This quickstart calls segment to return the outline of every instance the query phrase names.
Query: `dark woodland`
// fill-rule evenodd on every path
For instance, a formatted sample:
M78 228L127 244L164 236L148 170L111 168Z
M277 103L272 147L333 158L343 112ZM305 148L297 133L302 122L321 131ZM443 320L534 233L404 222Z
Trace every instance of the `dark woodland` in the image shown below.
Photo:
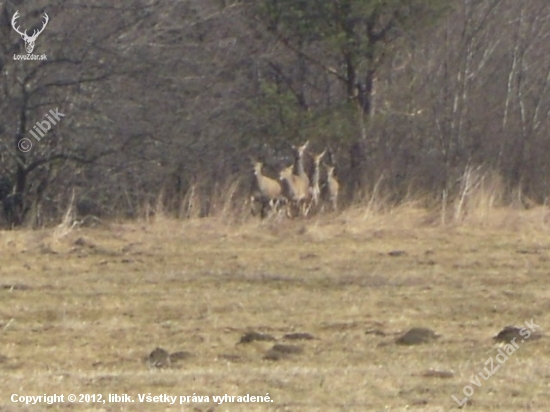
M280 170L293 162L293 147L309 142L304 168L311 172L314 155L328 149L322 167L333 166L340 185L340 207L363 203L377 192L392 205L419 198L428 206L451 200L464 192L465 178L477 185L488 179L501 187L501 203L545 204L549 196L550 110L550 2L543 0L522 1L512 0L242 0L30 1L0 1L0 28L2 88L0 102L0 227L43 227L60 222L69 210L78 219L133 219L160 212L178 218L250 215L250 195L255 183L251 158L263 163L264 174L276 178ZM45 13L50 19L36 40L33 54L46 55L48 60L28 61L13 58L27 53L23 39L12 27L15 11L20 15L15 23L29 34L43 27ZM38 142L29 131L55 109L65 115ZM20 140L29 139L33 147L24 153ZM327 189L327 175L322 172L321 187Z

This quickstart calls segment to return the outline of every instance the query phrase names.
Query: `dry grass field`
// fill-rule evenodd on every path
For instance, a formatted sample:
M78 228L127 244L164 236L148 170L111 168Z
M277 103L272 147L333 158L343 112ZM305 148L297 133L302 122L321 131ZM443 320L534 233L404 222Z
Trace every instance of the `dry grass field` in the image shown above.
M211 411L448 411L460 408L450 395L463 399L463 386L471 385L475 392L462 408L474 411L550 411L550 337L524 342L488 380L480 379L480 388L469 382L500 347L491 339L504 327L534 320L544 335L550 327L550 229L547 210L495 210L486 218L442 227L425 210L404 207L373 215L357 209L339 215L299 220L227 222L216 219L181 221L158 218L153 221L105 224L97 228L76 228L66 233L52 230L0 232L0 410ZM394 341L412 327L431 328L441 338L419 345L398 345ZM65 394L63 403L26 406L11 402L11 395ZM159 369L146 359L155 348L188 353ZM214 403L213 395L267 395L272 403ZM179 396L175 404L139 402L138 394ZM101 394L105 403L69 403L68 394ZM238 343L246 332L268 333L277 340ZM109 403L108 394L130 394L134 403ZM181 395L209 396L210 403L178 402ZM283 335L306 331L316 339L290 340Z

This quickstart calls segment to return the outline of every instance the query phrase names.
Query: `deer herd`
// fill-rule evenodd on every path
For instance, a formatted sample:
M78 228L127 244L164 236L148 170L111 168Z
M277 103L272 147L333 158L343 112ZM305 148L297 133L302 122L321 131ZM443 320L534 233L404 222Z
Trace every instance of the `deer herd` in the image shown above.
M326 199L331 209L335 211L337 207L339 184L335 174L335 165L331 151L325 148L321 153L312 153L312 173L307 175L304 165L304 159L309 142L307 140L302 146L292 146L294 157L293 163L279 171L278 180L263 174L263 162L251 158L256 183L251 197L252 211L254 215L258 205L260 206L260 214L262 218L285 210L288 217L292 218L298 216L306 217L313 210L320 210L325 207L322 200ZM326 172L321 179L321 163L326 168ZM328 158L328 163L321 162L325 156Z

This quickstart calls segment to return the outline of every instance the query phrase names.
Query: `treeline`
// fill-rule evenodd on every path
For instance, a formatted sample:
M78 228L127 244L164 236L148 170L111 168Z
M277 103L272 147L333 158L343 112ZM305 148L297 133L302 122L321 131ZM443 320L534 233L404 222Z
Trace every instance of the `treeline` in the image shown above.
M472 172L498 174L504 201L516 194L541 204L549 195L550 52L550 3L544 0L521 2L514 0L459 1L441 0L239 0L33 1L0 3L0 31L2 83L0 103L0 223L3 227L52 225L62 219L72 201L77 216L139 217L157 210L178 217L208 216L231 211L246 212L251 186L254 182L251 155L276 173L292 161L291 145L309 140L316 153L330 147L341 188L339 206L362 201L376 191L395 204L419 193L437 203L464 195L465 181L482 183ZM36 40L34 54L46 54L47 60L19 60L14 55L26 54L25 43L11 24L17 10L20 31L41 29L46 12L50 21ZM57 110L65 115L38 142L29 131L50 112ZM20 141L26 138L33 144L28 152L21 151Z

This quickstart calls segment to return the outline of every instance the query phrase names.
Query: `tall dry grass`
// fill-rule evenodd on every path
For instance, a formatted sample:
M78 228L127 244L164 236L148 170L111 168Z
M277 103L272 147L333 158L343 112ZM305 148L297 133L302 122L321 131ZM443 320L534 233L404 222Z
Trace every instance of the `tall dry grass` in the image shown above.
M339 210L335 212L331 210L328 200L323 198L320 207L314 208L307 218L287 219L283 213L273 214L262 222L258 214L253 214L254 205L250 198L250 176L229 177L227 181L212 185L196 181L191 183L185 192L176 193L163 186L156 195L152 194L139 207L133 219L142 220L149 223L160 220L193 220L207 217L217 219L225 224L240 225L249 223L267 225L294 224L298 222L312 222L317 225L334 220L346 222L351 226L376 225L382 222L399 222L408 226L453 227L468 226L486 228L507 227L513 229L526 225L536 228L547 228L549 219L546 204L538 205L523 194L520 187L510 188L499 174L492 170L479 166L467 166L459 177L440 193L429 193L416 189L412 184L405 195L399 195L392 189L384 173L374 181L370 189L364 191L360 199L350 200L344 197L339 200ZM86 223L86 219L75 211L75 197L74 192L58 221L56 236L63 237L75 227ZM111 217L110 221L123 221L129 218ZM341 181L342 186L347 182Z
M500 175L492 170L479 167L467 167L455 184L439 196L427 193L415 192L412 188L403 200L396 202L394 194L384 184L384 176L379 177L370 191L365 192L362 200L346 204L336 212L321 207L306 218L289 219L283 214L275 214L265 219L252 215L249 192L244 179L236 179L207 191L199 185L193 185L182 199L177 213L166 209L166 199L159 197L155 204L142 208L150 211L142 217L145 221L170 221L174 219L194 220L207 217L210 222L216 221L227 225L248 227L260 225L274 231L307 227L311 231L317 231L321 237L330 236L333 227L338 230L342 229L350 233L360 233L365 230L384 228L406 228L411 229L424 227L461 228L459 227L488 230L548 230L550 222L550 212L545 205L536 205L522 194L520 189L509 190Z

